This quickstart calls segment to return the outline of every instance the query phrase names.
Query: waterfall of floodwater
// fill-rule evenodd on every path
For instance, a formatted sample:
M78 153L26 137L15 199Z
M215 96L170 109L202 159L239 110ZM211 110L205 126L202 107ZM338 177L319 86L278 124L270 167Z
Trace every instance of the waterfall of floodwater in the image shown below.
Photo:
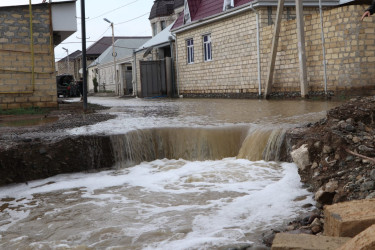
M206 160L213 160L222 159L228 157L235 157L255 161L259 160L276 161L280 160L280 153L285 137L285 129L274 129L254 128L250 129L242 127L233 127L229 128L209 128L185 128L151 129L137 130L121 135L112 135L111 139L115 161L119 167L127 167L132 166L144 161L152 161L158 159L165 159Z
M280 155L281 151L284 141L285 137L286 129L280 128L275 129L259 128L253 128L249 130L248 135L244 141L238 154L236 158L242 158L254 161L260 160L273 161L280 161Z
M239 150L246 133L246 129L242 127L231 127L229 128L222 128L218 129L214 128L209 129L193 128L146 129L133 131L123 135L117 135L111 136L114 157L116 163L122 167L132 166L141 162L167 158L168 159L203 160L216 160L236 156Z

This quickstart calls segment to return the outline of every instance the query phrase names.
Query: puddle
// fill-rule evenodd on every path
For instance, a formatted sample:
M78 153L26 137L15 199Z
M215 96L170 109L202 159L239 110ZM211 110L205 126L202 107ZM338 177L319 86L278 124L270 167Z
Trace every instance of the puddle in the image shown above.
M18 127L31 126L35 126L42 125L50 123L55 122L59 119L58 117L54 117L34 116L26 116L28 117L20 116L21 117L15 116L7 116L5 117L1 117L0 120L0 127Z

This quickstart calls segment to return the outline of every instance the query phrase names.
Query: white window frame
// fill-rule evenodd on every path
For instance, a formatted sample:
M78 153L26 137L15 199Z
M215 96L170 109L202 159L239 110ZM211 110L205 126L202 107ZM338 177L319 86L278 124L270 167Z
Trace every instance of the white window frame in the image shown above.
M194 42L193 38L191 38L186 40L187 52L187 64L193 64L194 62Z
M188 0L184 0L184 24L190 23L191 21L191 19L189 7Z
M157 23L152 23L152 28L153 36L156 36L158 32L157 31Z
M205 62L213 61L212 60L212 45L211 34L205 34L207 35L203 35L203 54L204 58L203 58ZM205 38L207 38L207 41L205 41Z
M163 20L160 22L161 30L164 30L166 27L166 22L167 21Z
M234 0L224 0L223 7L223 11L225 11L234 7Z

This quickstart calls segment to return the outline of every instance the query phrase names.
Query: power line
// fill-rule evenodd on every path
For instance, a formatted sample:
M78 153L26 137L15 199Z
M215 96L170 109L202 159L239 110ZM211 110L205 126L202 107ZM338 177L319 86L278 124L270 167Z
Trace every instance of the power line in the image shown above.
M103 36L111 27L110 25L99 37L99 38Z
M111 13L125 7L130 5L140 0L136 0L134 1L119 7L110 11L104 13L98 16L88 19L87 22L98 18L110 13Z
M148 12L142 15L129 20L122 22L114 24L114 25L118 25L122 24L135 20L144 16L150 13L151 12Z

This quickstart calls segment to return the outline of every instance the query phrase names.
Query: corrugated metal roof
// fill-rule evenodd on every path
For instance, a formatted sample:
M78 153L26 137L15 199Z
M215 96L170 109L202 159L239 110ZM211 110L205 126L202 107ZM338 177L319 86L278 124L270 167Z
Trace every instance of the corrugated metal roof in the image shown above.
M137 51L153 47L156 47L163 44L168 43L169 43L169 37L171 36L171 32L170 31L173 25L173 23L172 23L162 31L159 33L154 37L139 47Z
M118 39L115 43L116 60L120 60L132 56L134 50L138 48L148 40L152 37L139 37L137 38ZM104 64L108 63L113 62L113 58L112 53L113 49L111 45L92 63L89 67L99 64Z

